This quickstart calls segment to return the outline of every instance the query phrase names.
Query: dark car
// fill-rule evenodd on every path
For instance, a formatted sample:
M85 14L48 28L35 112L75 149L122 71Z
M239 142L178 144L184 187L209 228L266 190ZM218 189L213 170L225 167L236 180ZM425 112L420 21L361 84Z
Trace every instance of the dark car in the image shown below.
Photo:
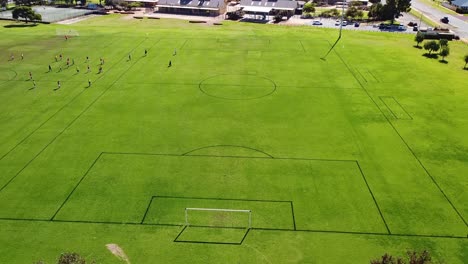
M361 25L357 22L355 22L354 25L354 27L359 27Z
M416 26L414 26L413 29L413 31L418 31L418 27Z
M449 21L448 17L442 17L444 18L440 19L441 22L446 24L450 22Z

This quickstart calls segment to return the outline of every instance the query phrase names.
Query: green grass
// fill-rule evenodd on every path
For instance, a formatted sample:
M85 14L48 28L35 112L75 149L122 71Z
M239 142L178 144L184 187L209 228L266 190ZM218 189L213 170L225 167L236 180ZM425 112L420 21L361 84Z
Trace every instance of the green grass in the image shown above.
M463 263L467 258L467 170L468 129L466 119L468 95L462 57L468 52L466 44L450 42L451 53L446 64L422 56L423 51L414 48L413 35L346 31L341 41L325 60L321 59L337 36L337 30L228 22L220 26L193 24L179 20L129 20L124 17L110 15L90 19L71 25L42 25L32 28L1 28L0 52L0 134L0 263L31 263L42 259L50 263L63 251L75 251L100 263L122 263L104 247L111 242L120 245L133 263L366 263L386 252L401 255L408 249L429 249L434 257L447 263ZM227 228L197 227L183 228L186 207L201 207L252 210L252 230L232 228L246 225L245 214L191 212L191 223L201 226L222 226ZM79 36L66 41L55 33L69 29L79 31ZM227 245L174 242L182 241L243 244ZM97 73L100 56L104 58L103 73ZM66 68L65 58L75 59L75 65ZM34 90L28 74L31 70L37 86ZM55 63L54 56L63 53L64 60ZM62 88L54 91L60 79ZM7 61L12 52L16 60ZM88 63L92 72L85 73ZM54 71L46 72L49 64Z

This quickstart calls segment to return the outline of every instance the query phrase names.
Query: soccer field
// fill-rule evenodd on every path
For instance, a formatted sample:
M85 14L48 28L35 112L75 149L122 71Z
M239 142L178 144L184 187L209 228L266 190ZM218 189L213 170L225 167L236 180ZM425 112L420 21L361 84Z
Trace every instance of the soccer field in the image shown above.
M29 28L4 28L9 22L0 22L0 208L0 263L30 263L41 260L51 263L63 252L73 251L99 263L124 263L105 248L107 244L118 244L133 263L365 263L386 253L400 255L409 250L429 250L434 258L449 263L465 263L468 259L468 71L464 71L462 58L468 51L466 43L450 42L451 53L446 64L421 56L424 51L414 48L413 36L364 32L346 32L334 51L322 60L337 36L337 30L227 22L222 27L176 20L131 20L111 15L93 18L71 25L41 25ZM224 211L185 210L186 208L228 209ZM66 41L63 34L70 30L75 34Z

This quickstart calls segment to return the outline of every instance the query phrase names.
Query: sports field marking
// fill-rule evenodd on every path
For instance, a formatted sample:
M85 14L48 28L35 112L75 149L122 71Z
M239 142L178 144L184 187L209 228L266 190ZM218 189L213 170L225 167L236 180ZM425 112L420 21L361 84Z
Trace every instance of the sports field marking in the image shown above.
M238 149L245 149L245 150L258 153L265 157L274 158L271 154L267 153L264 151L257 149L244 146L232 145L214 145L210 146L206 146L194 149L182 154L183 156L186 155L212 155L210 154L203 154L203 150L207 150L220 149L225 152L226 147L227 148ZM245 157L250 157L254 155L250 155L248 156L242 156ZM237 155L232 155L235 156L239 156ZM225 156L227 155L222 155Z
M114 222L141 224L142 220L149 225L153 209L148 209L148 195L159 193L163 196L180 196L199 197L196 186L219 181L219 175L229 181L248 176L235 168L251 167L258 176L251 186L240 189L241 185L224 192L223 196L218 197L210 195L216 204L210 201L206 204L185 205L181 207L207 207L226 208L225 204L237 200L250 200L254 198L258 200L283 201L285 197L290 197L294 202L294 207L288 205L287 210L295 213L292 218L290 213L287 219L292 219L293 224L279 224L275 227L262 224L258 228L287 230L299 226L305 230L321 230L322 226L327 230L351 232L380 232L389 233L388 228L372 193L356 161L285 158L255 157L250 158L240 157L206 156L165 154L131 153L102 153L79 181L51 219L63 221ZM268 199L257 194L259 180L264 177L271 178L268 184L262 183L263 188L267 189L277 184L284 173L289 178L300 177L300 166L307 166L310 171L306 181L299 185L292 184L296 181L281 187L285 190ZM143 166L133 172L139 175L138 188L133 183L131 190L125 186L126 177L101 171L114 166L109 167L110 162L117 166L124 164L143 163L152 166ZM334 189L340 195L333 195L328 191L314 187L314 203L307 202L308 198L294 191L295 188L305 188L312 182L327 189L331 178L335 182ZM324 226L322 217L329 217L329 206L338 207L340 218L346 217L350 222L345 225L333 217L327 220L328 224ZM187 173L191 174L190 179L192 192L172 192L168 190L183 188L183 184L173 185L169 183L187 178ZM339 197L344 196L349 188L353 189L353 199L359 200L359 208L351 206L352 202L338 203ZM160 162L166 168L179 168L176 174L166 173L158 169ZM358 218L363 214L373 221L362 227ZM170 225L178 225L184 221L158 221L152 222ZM112 174L113 187L99 183L106 180ZM101 188L99 195L90 189L91 185ZM165 191L156 186L167 185L171 187ZM123 205L133 209L124 211L120 209ZM118 210L117 214L102 214L102 212L109 212ZM194 167L204 168L194 174ZM112 203L108 203L108 197L113 197ZM133 194L136 188L141 191ZM246 206L237 206L236 208L246 208ZM134 197L126 201L125 197ZM230 200L226 196L235 197Z
M102 97L107 91L115 85L125 74L121 75L113 82L102 92L82 111L66 126L49 142L37 153L15 174L0 188L0 192L2 191L25 169L49 146L61 135L70 127ZM18 143L1 157L0 156L0 161L8 155L37 131L65 108L87 90L83 89L77 94L67 103L64 105L47 119L43 122L35 129L25 137ZM116 63L112 65L114 66L124 60L127 56L122 56L120 60ZM134 47L132 51L139 47L145 40L143 40ZM138 58L129 68L135 65L137 61L142 58ZM102 74L96 81L103 76ZM155 45L159 42L157 42L153 45Z
M228 245L241 245L249 233L251 229L235 228L216 228L205 226L184 226L172 242L181 243L211 244Z
M390 111L394 118L401 120L414 120L411 116L396 99L392 96L379 96L380 99L389 111Z
M252 228L259 228L285 230L285 229L296 230L293 201L270 200L250 199L220 198L161 196L153 196L140 223L180 225L184 224L184 209L191 207L208 208L239 209L244 209L251 210L251 220ZM209 218L218 213L201 212L193 213L197 218L195 222L191 221L191 226L232 227L233 228L242 226L246 227L246 221L245 217L239 214L232 219L226 219L218 221Z
M467 221L449 198L438 182L436 180L430 173L419 158L418 158L413 150L399 132L395 126L385 114L384 112L363 84L357 77L353 72L348 64L336 50L334 50L335 53L348 70L354 77L369 98L385 119L392 129L398 136L406 147L411 153L421 167L443 196L444 198L455 212L459 218L463 222L466 227L468 227L468 223Z
M276 83L271 79L264 76L244 74L219 74L204 79L198 85L201 92L209 96L220 99L231 100L246 100L259 99L271 95L276 91L277 87Z

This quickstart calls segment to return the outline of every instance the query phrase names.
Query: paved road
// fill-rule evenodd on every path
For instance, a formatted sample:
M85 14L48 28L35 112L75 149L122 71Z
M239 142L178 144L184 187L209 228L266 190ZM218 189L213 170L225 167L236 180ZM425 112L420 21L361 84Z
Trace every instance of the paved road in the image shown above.
M439 22L443 26L448 28L452 30L458 35L463 38L468 39L468 21L464 21L460 16L456 15L447 14L433 7L426 4L419 0L412 0L412 7L424 13L424 15L435 21ZM445 16L449 18L449 24L444 24L440 22L440 19Z

